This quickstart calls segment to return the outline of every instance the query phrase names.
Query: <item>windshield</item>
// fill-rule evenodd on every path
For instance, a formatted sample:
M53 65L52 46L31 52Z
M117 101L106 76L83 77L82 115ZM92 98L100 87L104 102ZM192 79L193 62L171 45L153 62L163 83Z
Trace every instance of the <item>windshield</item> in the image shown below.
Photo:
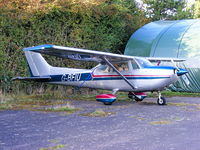
M149 61L147 59L141 58L135 58L137 62L138 62L140 66L144 68L149 66L153 66L153 64Z

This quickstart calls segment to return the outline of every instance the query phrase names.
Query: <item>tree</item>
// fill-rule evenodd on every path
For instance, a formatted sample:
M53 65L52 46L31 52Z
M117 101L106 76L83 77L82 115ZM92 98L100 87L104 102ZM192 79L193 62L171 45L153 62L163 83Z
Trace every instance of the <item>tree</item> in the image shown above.
M196 0L192 7L193 7L194 13L193 11L194 15L194 18L200 18L200 1Z
M191 18L193 17L193 13L191 11L192 9L188 7L187 8L187 4L186 0L144 0L144 8L147 17L151 18L152 21L159 20L168 20L185 19Z
M46 44L44 43L67 46L83 48L107 51L115 53L122 53L128 40L132 33L147 22L144 13L139 9L137 7L134 0L58 0L8 0L0 0L0 69L0 91L6 92L13 88L13 92L23 89L30 91L27 87L31 85L32 83L23 84L22 82L18 83L11 82L11 78L15 76L28 76L28 71L22 50L22 48L35 45ZM47 60L51 65L72 67L91 68L91 64L60 59L53 57L47 57Z

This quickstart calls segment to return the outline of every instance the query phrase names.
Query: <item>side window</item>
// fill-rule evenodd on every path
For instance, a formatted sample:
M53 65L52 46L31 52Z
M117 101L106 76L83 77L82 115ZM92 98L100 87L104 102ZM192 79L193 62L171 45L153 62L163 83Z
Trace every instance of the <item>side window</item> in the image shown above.
M137 64L133 59L131 63L132 63L132 68L135 69L139 69L138 65Z
M125 62L121 63L116 63L112 65L120 72L125 72L129 71L128 62ZM111 73L115 72L110 66L106 65L100 65L95 71L95 73L99 74L98 73L98 72L101 73L99 72L104 73Z
M100 65L97 70L99 72L105 72L103 73L113 72L113 69L107 65Z
M127 61L126 63L121 63L113 64L117 70L121 72L125 71L129 71L128 65Z

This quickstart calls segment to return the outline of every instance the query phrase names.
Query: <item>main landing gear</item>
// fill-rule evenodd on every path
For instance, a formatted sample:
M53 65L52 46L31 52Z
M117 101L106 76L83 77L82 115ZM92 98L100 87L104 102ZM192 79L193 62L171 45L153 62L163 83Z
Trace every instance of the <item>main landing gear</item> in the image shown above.
M144 93L129 92L128 97L131 99L133 99L137 102L142 101L147 95ZM166 105L166 99L165 98L161 96L161 92L159 91L158 90L158 95L157 104L160 105Z
M158 90L158 95L157 104L160 105L166 105L166 99L165 98L161 96L161 92L159 91Z
M132 92L129 92L128 95L129 98L132 99L133 99L138 102L143 100L147 95L145 93L141 92L136 92L138 93L134 92L136 93Z

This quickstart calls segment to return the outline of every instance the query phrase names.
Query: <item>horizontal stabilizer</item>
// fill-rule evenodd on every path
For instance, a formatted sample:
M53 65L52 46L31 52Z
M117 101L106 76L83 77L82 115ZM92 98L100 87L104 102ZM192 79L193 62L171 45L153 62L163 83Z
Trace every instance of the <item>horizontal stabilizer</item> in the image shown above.
M18 80L31 81L36 81L37 83L37 81L41 82L45 82L50 80L52 78L50 77L16 77L11 80Z

